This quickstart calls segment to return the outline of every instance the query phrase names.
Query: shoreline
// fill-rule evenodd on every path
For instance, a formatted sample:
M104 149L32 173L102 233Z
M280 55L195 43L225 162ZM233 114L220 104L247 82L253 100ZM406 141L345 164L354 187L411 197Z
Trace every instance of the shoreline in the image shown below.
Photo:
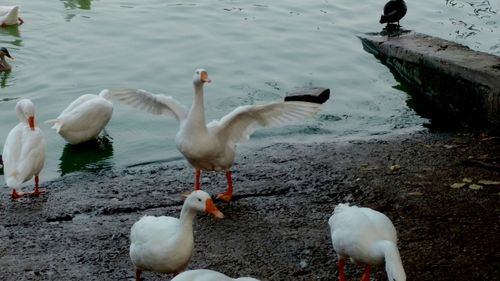
M475 137L469 134L419 132L384 139L308 144L277 143L254 149L243 149L237 156L233 171L234 181L234 201L229 204L215 202L226 217L219 221L200 213L195 221L195 252L188 269L206 268L220 271L231 276L251 276L264 280L337 280L336 256L331 245L327 221L337 203L349 202L381 211L393 221L400 239L399 248L408 279L426 280L495 280L500 271L493 261L498 258L498 239L500 185L484 185L478 191L469 187L481 180L500 181L500 173L487 165L471 166L471 159L497 166L488 161L500 155L500 138ZM128 253L130 226L143 215L169 215L178 217L182 203L180 194L193 189L194 171L184 160L93 173L82 173L67 175L43 184L50 191L43 197L13 202L4 195L0 203L2 221L0 225L0 264L8 280L133 280L134 272ZM225 190L224 173L202 173L202 189L213 195ZM363 268L349 263L345 269L348 279L359 279ZM144 272L143 280L169 280L173 276ZM474 182L458 189L450 188L453 183L461 182L464 177ZM375 280L387 280L382 269L373 269ZM390 169L390 165L399 165L400 169Z

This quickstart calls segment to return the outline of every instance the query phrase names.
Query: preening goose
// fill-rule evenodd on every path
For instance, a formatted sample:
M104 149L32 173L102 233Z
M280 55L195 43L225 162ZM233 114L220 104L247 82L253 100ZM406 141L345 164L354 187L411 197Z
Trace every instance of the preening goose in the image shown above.
M113 110L113 104L107 98L109 91L107 90L102 90L99 95L89 94L82 95L75 100L55 119L46 121L46 123L50 123L54 124L52 128L56 130L65 140L74 145L95 139L108 123L111 118Z
M128 90L113 92L111 97L138 108L144 109L153 114L163 114L173 116L181 124L175 139L177 149L182 153L187 160L195 169L195 191L200 189L200 182L201 170L208 171L225 171L228 185L227 191L220 194L216 197L227 202L231 201L233 191L231 169L234 161L236 144L248 139L253 132L259 127L278 126L300 121L317 113L320 108L320 104L296 101L284 102L275 102L259 105L247 105L238 107L219 120L215 120L207 124L205 120L204 98L203 85L211 82L205 69L197 69L194 74L193 81L195 97L190 110L171 97L160 94L156 95L143 90Z
M212 270L202 269L198 269L196 270L190 270L183 272L175 277L170 281L260 281L254 278L248 277L232 278L224 274Z
M20 25L24 23L24 21L18 16L19 14L19 6L0 6L0 27L6 27L10 25L15 25L19 24Z
M136 269L136 280L140 281L142 271L152 271L156 272L177 274L186 268L192 256L194 247L193 230L192 226L194 218L197 212L206 212L218 218L224 217L214 204L211 198L206 192L200 190L194 191L185 199L179 219L167 216L144 216L132 226L130 237L131 242L129 251L131 259Z
M20 121L9 133L5 142L3 150L2 157L4 168L4 176L8 187L12 188L11 199L17 199L27 194L34 196L39 196L43 191L39 190L39 174L43 167L45 159L45 142L42 131L36 126L35 117L35 108L32 102L28 99L22 99L16 103L16 113ZM18 192L15 188L19 188L21 184L34 177L35 177L35 190L31 193Z
M372 265L381 265L385 264L387 275L390 281L405 281L406 277L397 246L397 237L396 230L388 217L377 211L367 208L363 208L346 204L339 204L336 207L332 216L330 217L329 222L333 247L338 256L339 280L346 281L344 272L345 260L350 257L354 262L365 264L365 270L363 275L361 281L369 281L370 269Z

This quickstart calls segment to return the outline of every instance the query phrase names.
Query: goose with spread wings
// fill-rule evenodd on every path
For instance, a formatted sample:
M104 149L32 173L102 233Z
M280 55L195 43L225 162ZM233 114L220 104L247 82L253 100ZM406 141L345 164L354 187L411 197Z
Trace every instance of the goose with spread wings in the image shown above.
M231 201L233 192L231 168L235 158L235 147L237 143L247 140L254 131L260 127L278 126L304 120L304 118L311 117L319 111L321 105L314 103L296 101L290 102L275 102L259 105L248 105L240 106L219 120L215 120L207 124L205 120L204 95L203 87L205 83L211 82L205 69L197 69L194 74L193 81L195 96L194 101L190 109L184 106L171 97L159 94L153 94L143 90L131 90L115 91L110 94L112 98L130 105L147 111L154 114L172 115L181 125L175 138L176 146L188 161L195 169L195 190L200 190L200 183L201 171L225 171L228 186L227 191L219 194L217 198L227 202Z

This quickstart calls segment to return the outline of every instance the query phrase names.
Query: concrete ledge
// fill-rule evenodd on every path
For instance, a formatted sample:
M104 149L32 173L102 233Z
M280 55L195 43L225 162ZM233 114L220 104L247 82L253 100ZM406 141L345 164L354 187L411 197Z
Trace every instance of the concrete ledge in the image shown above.
M498 127L500 123L500 57L485 53L472 50L465 46L453 42L422 34L411 32L402 32L395 36L389 36L376 33L359 35L365 50L373 54L385 64L391 67L405 79L426 95L440 109L467 124L481 124Z

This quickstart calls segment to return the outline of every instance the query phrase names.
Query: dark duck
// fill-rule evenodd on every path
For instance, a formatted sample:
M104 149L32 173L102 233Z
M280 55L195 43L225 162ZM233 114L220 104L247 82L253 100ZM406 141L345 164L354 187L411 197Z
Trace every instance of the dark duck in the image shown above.
M380 19L380 24L386 23L388 24L397 22L398 27L399 26L399 22L405 15L407 11L407 7L405 2L403 1L405 0L390 0L390 1L386 3L383 10L383 14Z

